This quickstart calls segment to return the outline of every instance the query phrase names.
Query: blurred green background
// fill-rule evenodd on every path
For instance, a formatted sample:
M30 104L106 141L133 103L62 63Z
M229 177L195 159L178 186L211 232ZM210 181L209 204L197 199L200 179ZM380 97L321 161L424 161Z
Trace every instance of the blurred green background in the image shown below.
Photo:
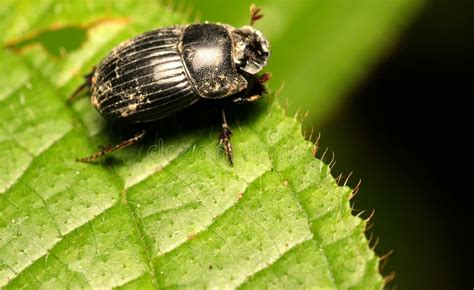
M462 105L472 94L472 75L474 44L474 1L361 0L355 1L331 0L311 0L292 1L252 1L262 6L265 16L257 25L270 39L273 53L268 69L274 74L270 85L273 91L281 91L280 102L289 102L289 112L308 111L309 115L304 121L307 131L321 132L320 146L335 152L336 162L333 175L353 173L349 183L353 186L362 178L362 187L354 202L354 210L375 209L374 225L368 233L381 238L375 251L380 255L393 251L381 273L396 272L396 279L387 287L401 289L469 289L473 288L472 244L468 239L472 226L468 196L472 192L466 184L468 171L460 169L469 155L464 135L468 132L468 107ZM248 7L251 1L181 1L178 7L194 7L189 12L199 20L226 22L239 26L248 23Z

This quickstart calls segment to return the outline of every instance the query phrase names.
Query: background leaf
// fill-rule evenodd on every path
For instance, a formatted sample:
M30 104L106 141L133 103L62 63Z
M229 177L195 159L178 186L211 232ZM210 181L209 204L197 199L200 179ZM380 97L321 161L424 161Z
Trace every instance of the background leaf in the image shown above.
M275 92L283 87L288 94L280 94L279 99L282 103L289 102L290 113L301 109L310 111L305 123L319 129L324 121L331 117L349 95L350 91L367 78L372 67L392 48L399 36L426 1L422 0L386 0L382 1L366 0L349 1L341 0L301 0L297 1L277 0L262 0L226 1L225 6L221 0L179 0L182 6L189 6L191 11L202 20L232 23L237 26L247 25L249 21L248 8L252 2L262 7L264 18L255 24L270 38L272 54L267 70L273 73L271 86Z
M143 144L117 153L113 162L96 165L77 163L73 159L95 152L96 146L119 139L84 98L71 107L66 106L65 97L82 81L81 77L118 42L138 33L155 27L188 22L180 11L174 12L152 1L137 5L135 1L108 2L101 3L78 1L59 3L44 1L37 3L6 1L0 24L7 32L0 37L2 41L0 74L8 76L0 80L0 150L0 287L11 288L42 286L47 289L73 287L98 288L124 287L137 288L210 286L215 287L241 286L250 288L273 287L324 287L337 289L358 288L382 288L383 280L378 271L378 259L370 248L364 234L366 221L351 215L349 200L353 190L336 184L328 166L312 156L313 145L302 138L300 125L295 119L287 117L277 103L261 102L248 114L232 118L236 156L236 167L229 167L221 151L215 149L217 130L204 126L189 129L174 123L175 132L156 135ZM62 45L65 33L70 38Z

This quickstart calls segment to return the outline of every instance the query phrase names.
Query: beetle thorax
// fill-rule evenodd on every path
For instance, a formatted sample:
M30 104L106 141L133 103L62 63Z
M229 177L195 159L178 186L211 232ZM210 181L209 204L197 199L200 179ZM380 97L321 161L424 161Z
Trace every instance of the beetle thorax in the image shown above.
M270 55L269 42L261 32L250 26L245 26L241 28L233 30L232 33L234 40L234 61L239 69L253 75L257 73L265 66Z

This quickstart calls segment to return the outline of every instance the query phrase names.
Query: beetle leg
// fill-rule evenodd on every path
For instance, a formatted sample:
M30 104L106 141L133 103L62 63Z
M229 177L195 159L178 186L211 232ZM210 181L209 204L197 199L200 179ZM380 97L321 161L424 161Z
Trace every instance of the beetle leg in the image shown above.
M92 77L95 71L95 66L89 73L84 76L85 81L77 88L74 91L68 98L67 100L68 102L72 102L82 93L86 90L89 90L91 87L92 81Z
M241 104L248 103L256 101L262 97L262 95L257 94L255 95L244 97L240 97L236 99L233 100L234 104L235 103Z
M271 79L272 74L270 73L265 73L256 79L257 85L256 89L252 88L248 90L245 96L241 96L233 100L234 103L239 103L239 104L252 102L256 101L262 97L265 92L265 87L261 84L263 84Z
M77 96L81 94L84 90L88 88L87 83L85 82L79 86L68 98L67 101L71 103L77 98Z
M219 145L223 145L225 151L227 156L228 162L229 160L230 165L233 165L233 150L232 145L230 141L230 138L232 134L232 132L230 128L227 123L225 113L223 109L222 112L223 121L221 134L219 136Z
M263 14L261 14L261 8L258 8L255 4L251 4L250 9L250 14L251 18L250 19L250 25L253 26L255 22L263 17Z
M267 82L271 79L272 75L271 73L265 73L259 77L258 80L259 83L262 84Z
M112 146L113 147L104 148L90 156L76 159L76 161L81 162L86 162L86 163L95 161L98 158L106 154L113 152L113 151L127 147L137 142L143 138L146 132L145 130L140 131L142 132L137 133L134 137L124 141L122 143Z

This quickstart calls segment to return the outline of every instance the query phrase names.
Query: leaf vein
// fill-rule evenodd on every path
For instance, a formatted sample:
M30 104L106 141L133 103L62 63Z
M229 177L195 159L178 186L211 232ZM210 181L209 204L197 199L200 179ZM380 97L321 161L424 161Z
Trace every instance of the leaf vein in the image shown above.
M42 258L47 256L50 255L52 250L60 243L64 240L73 235L80 229L86 226L93 221L99 216L103 214L117 205L117 203L114 203L116 204L112 204L109 208L104 209L103 213L99 213L88 220L82 224L79 225L68 233L47 247L42 247L46 252L46 253L40 256L35 260L31 260L31 263L29 264L19 272L16 272L16 276L12 277L9 281L11 281L15 279L23 273L27 272L30 268Z

